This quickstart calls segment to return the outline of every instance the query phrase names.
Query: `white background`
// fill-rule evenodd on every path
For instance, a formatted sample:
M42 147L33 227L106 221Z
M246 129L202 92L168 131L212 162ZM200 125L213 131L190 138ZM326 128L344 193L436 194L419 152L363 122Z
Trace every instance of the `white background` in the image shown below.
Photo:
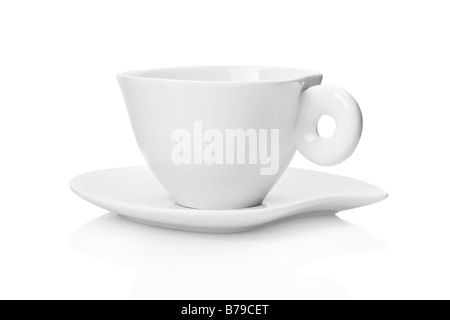
M316 298L371 299L450 298L449 144L450 90L450 25L448 1L214 1L80 1L17 1L0 2L0 200L0 298ZM115 74L127 70L158 67L209 64L240 64L301 67L320 70L324 75L324 82L344 87L359 101L364 117L364 131L358 149L348 161L335 167L319 168L297 155L291 165L345 175L366 181L386 190L391 196L381 203L341 213L340 218L304 220L239 235L217 236L170 231L131 224L80 199L70 192L67 182L75 175L98 169L144 164L133 137Z

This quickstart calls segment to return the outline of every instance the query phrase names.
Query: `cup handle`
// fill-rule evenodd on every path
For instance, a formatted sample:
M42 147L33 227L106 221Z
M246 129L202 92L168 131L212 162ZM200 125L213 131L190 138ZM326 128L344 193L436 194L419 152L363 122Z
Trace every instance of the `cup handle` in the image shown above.
M335 165L344 161L353 153L359 141L362 131L362 115L359 106L353 97L346 91L340 87L329 85L318 85L309 88L303 92L300 98L300 108L296 128L296 146L300 153L315 164L326 166ZM317 129L318 121L322 115L329 115L336 121L336 127L333 135L327 139L320 136Z

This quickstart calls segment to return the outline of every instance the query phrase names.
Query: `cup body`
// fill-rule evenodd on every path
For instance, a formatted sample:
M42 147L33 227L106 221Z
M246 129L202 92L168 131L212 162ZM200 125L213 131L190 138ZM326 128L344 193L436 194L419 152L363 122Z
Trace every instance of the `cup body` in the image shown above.
M260 205L289 164L295 152L295 127L299 109L299 100L303 91L312 86L319 85L323 76L317 72L299 69L231 66L227 67L191 67L127 72L117 75L138 145L148 165L156 177L172 197L175 202L183 206L201 209L234 209Z

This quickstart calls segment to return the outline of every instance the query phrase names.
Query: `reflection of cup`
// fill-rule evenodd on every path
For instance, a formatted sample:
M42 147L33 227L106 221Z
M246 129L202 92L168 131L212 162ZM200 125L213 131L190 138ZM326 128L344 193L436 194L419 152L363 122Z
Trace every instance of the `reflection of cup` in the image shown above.
M306 157L317 164L330 165L338 163L350 156L358 143L362 128L362 117L356 101L345 90L332 86L319 86L323 75L313 71L283 68L247 67L187 67L142 71L136 71L119 74L118 78L124 97L137 142L149 166L157 178L178 204L199 209L232 209L252 206L260 204L289 164L297 148ZM336 120L336 132L328 139L320 137L317 132L317 123L320 117L327 114Z
M335 280L317 272L309 263L337 256L382 250L384 246L380 240L366 231L335 216L328 216L293 219L275 224L269 227L244 233L228 234L207 234L164 230L130 222L114 214L106 214L84 225L73 234L70 241L73 248L86 255L111 263L139 270L132 294L132 298L155 299L229 299L262 299L285 298L290 299L327 298L345 298L345 290Z

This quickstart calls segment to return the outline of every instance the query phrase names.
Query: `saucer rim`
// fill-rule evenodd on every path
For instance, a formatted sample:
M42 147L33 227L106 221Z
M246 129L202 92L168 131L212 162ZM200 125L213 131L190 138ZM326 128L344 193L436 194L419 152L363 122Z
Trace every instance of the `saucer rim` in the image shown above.
M170 207L170 196L165 192L168 202L164 205L156 203L147 205L132 203L133 199L127 201L114 199L114 194L110 197L92 192L83 192L84 186L77 183L81 181L92 183L92 175L98 173L104 173L127 170L145 170L157 181L147 166L130 166L124 167L92 171L77 176L70 180L69 185L73 192L83 199L106 210L117 214L129 220L136 221L157 227L179 230L208 233L230 233L246 231L269 225L288 218L305 217L325 212L331 214L372 204L386 199L388 195L384 190L362 181L347 177L318 171L289 167L284 174L294 171L296 175L302 172L330 176L340 179L351 180L355 183L367 186L367 190L363 189L359 195L355 190L353 194L350 189L357 190L358 186L349 185L349 191L340 194L330 190L330 195L313 195L302 199L292 198L285 202L275 202L266 206L262 205L247 208L218 210L189 208L176 205L178 207ZM272 191L264 201L270 200ZM160 192L165 190L160 184Z
M200 209L183 206L178 204L167 194L169 200L179 207L170 208L164 207L158 207L158 210L170 213L182 213L188 211L192 214L197 214L201 215L207 212L213 214L228 213L232 212L236 214L245 214L250 212L259 211L272 210L275 208L265 207L264 202L271 197L271 191L261 204L256 206L234 209ZM371 194L373 202L365 201L369 205L382 201L388 198L389 194L382 189L373 185L360 180L340 175L313 170L291 167L287 167L285 174L289 174L288 172L292 170L299 171L305 171L320 174L325 174L331 176L348 179L370 186L380 194ZM77 195L83 199L97 206L99 205L86 199L92 197L77 189L75 185L78 179L80 179L88 175L101 172L121 170L136 168L145 169L151 171L145 166L134 166L118 167L91 171L80 174L72 178L69 182L70 189ZM360 197L366 199L367 201L368 195L359 195L350 194L344 195L326 197L318 197L307 202L308 204L318 201L331 201L335 199L341 199L346 197L350 197L353 199ZM110 202L115 202L120 205L132 206L138 209L148 210L148 206L132 204L124 201L117 201L109 199L104 200ZM278 207L276 208L292 208L286 205ZM295 204L292 205L294 208ZM358 206L361 207L366 205Z

